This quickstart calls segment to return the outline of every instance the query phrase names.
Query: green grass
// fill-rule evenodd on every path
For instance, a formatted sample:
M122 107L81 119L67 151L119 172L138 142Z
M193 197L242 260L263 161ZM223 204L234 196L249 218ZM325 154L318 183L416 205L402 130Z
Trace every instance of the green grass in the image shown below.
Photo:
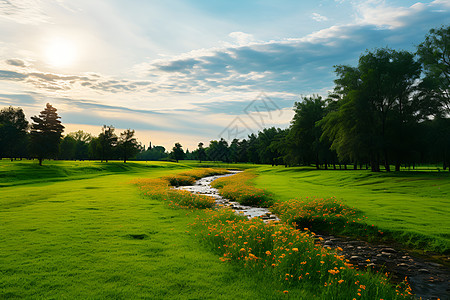
M265 299L285 298L282 287L264 277L242 270L240 266L221 262L211 250L199 242L194 232L190 232L189 224L194 222L198 213L172 207L160 199L144 195L131 181L141 178L158 178L186 172L202 165L192 162L171 163L165 162L152 163L136 162L124 163L73 162L44 161L44 167L39 167L36 161L11 162L4 160L0 162L0 298L69 299L141 298L156 299ZM448 215L449 176L436 172L432 175L419 173L395 175L373 174L363 171L318 172L295 168L290 169L242 164L240 168L254 168L260 176L253 180L256 185L273 193L276 199L286 200L294 197L335 196L364 212L370 222L385 228L391 226L398 229L406 225L406 232L413 227L403 221L408 210L412 221L420 230L419 222L428 222L433 228L419 231L430 236L445 235L448 241L448 220L444 220L443 215ZM319 293L305 290L301 286L289 289L289 296L296 299L315 299ZM221 165L232 168L237 165ZM383 215L385 211L392 214Z
M273 194L276 200L285 201L293 198L310 199L335 197L347 205L361 211L366 218L364 222L370 226L374 225L382 230L395 232L394 236L410 247L422 249L432 249L438 252L448 252L450 248L450 180L450 174L442 172L422 172L418 171L390 173L374 173L364 170L327 170L315 170L308 168L297 168L269 167L265 166L256 169L259 176L253 180L256 187L261 187Z
M185 210L170 208L167 203L144 196L131 181L137 178L160 177L185 171L191 168L183 164L159 163L130 163L125 166L115 163L104 164L87 162L44 162L44 168L36 167L37 162L16 162L0 161L2 176L0 183L7 185L0 188L0 298L55 299L131 299L139 298L158 299L250 299L272 297L277 294L259 288L257 283L245 278L241 271L220 262L216 255L204 248L191 233L186 232L195 215ZM14 179L7 177L9 169Z

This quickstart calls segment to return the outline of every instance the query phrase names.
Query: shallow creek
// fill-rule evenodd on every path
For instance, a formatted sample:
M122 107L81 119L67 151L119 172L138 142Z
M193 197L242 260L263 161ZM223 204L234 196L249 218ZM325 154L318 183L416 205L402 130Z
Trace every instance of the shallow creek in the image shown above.
M365 269L369 268L375 271L389 272L394 282L401 282L406 276L412 288L412 292L416 294L417 298L435 300L435 299L450 300L450 257L442 257L445 264L438 262L433 262L429 259L420 257L392 247L387 245L377 244L373 244L358 240L352 240L345 237L338 237L322 234L317 234L316 239L326 248L334 249L341 248L340 254L345 256L357 269ZM211 182L222 177L231 176L241 171L231 171L231 174L204 177L199 180L192 186L183 186L175 188L198 194L210 196L216 198L216 206L227 206L239 213L245 215L250 219L258 216L266 222L273 220L280 220L277 216L271 213L269 209L265 208L247 206L231 201L220 196L218 189L211 187Z

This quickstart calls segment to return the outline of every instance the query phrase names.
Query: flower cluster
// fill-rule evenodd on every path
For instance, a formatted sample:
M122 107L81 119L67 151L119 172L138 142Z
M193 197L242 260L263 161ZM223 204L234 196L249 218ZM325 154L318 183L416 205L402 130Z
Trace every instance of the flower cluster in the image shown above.
M219 189L220 194L224 197L233 201L239 202L240 204L245 205L265 207L270 206L271 202L271 196L267 194L264 190L260 189L248 184L250 180L256 177L256 175L248 171L243 172L233 176L220 178L216 180L212 183L212 186Z
M199 209L210 208L215 205L215 199L212 197L201 195L196 195L186 191L170 189L170 187L168 179L160 178L156 179L139 179L132 182L137 185L144 195L161 200L168 201L170 205L172 205L184 208L195 209Z
M195 181L203 177L215 175L220 175L229 173L230 172L224 169L200 168L202 169L196 169L188 171L175 175L168 176L163 178L169 181L170 185L175 186L179 186L194 185Z
M309 231L300 230L281 222L264 223L258 217L250 220L237 215L230 209L207 210L199 217L193 225L205 243L212 249L220 255L220 261L244 265L252 274L259 273L263 276L269 277L283 285L289 287L299 286L313 290L320 288L325 298L351 299L355 297L359 299L404 299L409 291L404 289L398 292L389 284L385 276L381 274L363 273L354 269L351 264L336 252L325 249L315 242L314 233ZM357 277L358 285L353 284Z

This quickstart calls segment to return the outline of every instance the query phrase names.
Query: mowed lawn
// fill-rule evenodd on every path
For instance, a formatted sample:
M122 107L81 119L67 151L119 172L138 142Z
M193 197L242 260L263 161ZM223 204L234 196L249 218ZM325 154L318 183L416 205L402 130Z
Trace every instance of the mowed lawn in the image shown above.
M295 198L310 199L316 197L322 198L335 197L350 206L361 210L367 218L366 223L375 225L380 228L406 232L417 233L439 239L443 243L450 244L450 172L431 172L407 171L387 173L374 173L364 170L316 170L309 168L290 168L265 166L255 170L259 176L254 180L255 185L273 193L275 199L284 200Z
M165 203L144 197L130 181L136 178L165 176L189 169L187 165L168 163L127 163L127 167L120 163L101 164L97 162L45 162L41 170L35 162L10 162L3 160L0 164L0 227L0 298L91 299L130 299L137 298L160 299L251 299L272 297L254 281L240 279L239 271L219 261L218 256L203 247L192 233L188 233L188 224L194 220L195 214L184 210L171 208Z

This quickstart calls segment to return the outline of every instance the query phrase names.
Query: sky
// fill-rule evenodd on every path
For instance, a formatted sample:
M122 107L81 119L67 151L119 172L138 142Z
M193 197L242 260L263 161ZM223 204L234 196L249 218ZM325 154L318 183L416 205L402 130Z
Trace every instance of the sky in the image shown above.
M134 129L141 144L162 145L170 150L176 141L193 151L200 141L207 145L210 140L241 138L267 127L288 127L293 115L293 104L304 96L317 94L325 97L333 89L334 65L357 65L359 56L380 47L413 51L431 29L450 24L450 0L418 1L401 0L320 0L314 1L274 0L175 0L167 1L145 0L0 0L0 108L8 106L22 107L28 119L40 113L48 102L57 108L66 133L83 130L97 136L103 125L114 125L118 134L126 129Z

